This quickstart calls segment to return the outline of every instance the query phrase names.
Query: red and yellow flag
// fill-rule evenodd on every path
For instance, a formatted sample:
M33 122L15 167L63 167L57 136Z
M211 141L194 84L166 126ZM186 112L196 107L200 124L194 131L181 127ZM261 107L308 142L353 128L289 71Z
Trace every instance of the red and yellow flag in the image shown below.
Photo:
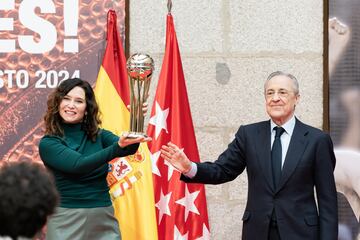
M190 109L181 59L172 16L168 13L167 20L166 44L164 57L161 70L147 133L153 140L148 144L151 152L155 190L155 204L156 208L159 239L163 240L174 239L201 240L210 240L210 235L204 184L188 184L180 181L180 173L169 164L161 158L160 153L161 146L171 141L180 147L192 161L199 162L199 156Z
M155 216L153 185L150 156L147 144L141 144L137 153L131 156L115 159L110 162L111 168L107 178L110 188L110 193L112 198L115 211L115 215L119 222L122 238L124 240L156 240L157 236L156 215ZM98 77L96 82L95 93L101 114L102 128L108 129L114 133L119 135L124 131L129 131L129 120L130 116L129 111L126 106L130 103L128 79L126 69L126 60L121 42L118 35L117 24L116 11L110 10L108 14L107 25L107 44L102 64L99 71Z

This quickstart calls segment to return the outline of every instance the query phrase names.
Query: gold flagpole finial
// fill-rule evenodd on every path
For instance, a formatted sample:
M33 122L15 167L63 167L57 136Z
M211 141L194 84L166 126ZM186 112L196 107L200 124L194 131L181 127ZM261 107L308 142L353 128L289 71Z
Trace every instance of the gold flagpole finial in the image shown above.
M172 0L168 0L167 5L169 15L171 13L172 5Z

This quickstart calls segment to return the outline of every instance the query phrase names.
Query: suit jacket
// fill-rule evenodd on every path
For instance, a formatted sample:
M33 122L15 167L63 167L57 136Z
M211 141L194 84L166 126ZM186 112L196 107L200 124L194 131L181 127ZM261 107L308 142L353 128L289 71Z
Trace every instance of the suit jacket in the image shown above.
M337 210L337 197L333 171L335 167L335 159L332 141L328 134L305 124L296 119L295 127L290 142L282 170L282 175L278 187L274 189L272 177L271 162L271 141L270 120L240 127L233 140L215 162L197 163L197 172L195 177L191 179L181 176L182 180L189 182L196 182L212 184L219 184L233 180L246 168L248 179L248 196L246 208L243 217L243 226L242 239L251 240L267 240L271 213L275 209L281 239L288 240L337 240L338 219ZM316 201L315 199L314 186L316 191Z

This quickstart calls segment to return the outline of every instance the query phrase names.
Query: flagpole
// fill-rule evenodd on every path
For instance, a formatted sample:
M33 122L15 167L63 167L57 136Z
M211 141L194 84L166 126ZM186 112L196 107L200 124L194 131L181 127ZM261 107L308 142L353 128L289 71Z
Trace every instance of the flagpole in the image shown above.
M168 14L171 14L172 4L172 0L168 0L167 2Z

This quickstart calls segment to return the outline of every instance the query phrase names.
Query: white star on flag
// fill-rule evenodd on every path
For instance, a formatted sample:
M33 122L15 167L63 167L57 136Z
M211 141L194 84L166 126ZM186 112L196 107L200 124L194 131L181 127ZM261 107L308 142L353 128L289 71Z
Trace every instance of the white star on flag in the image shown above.
M164 164L168 166L168 182L172 176L174 170L178 171L169 163L169 162L165 160L164 163Z
M188 238L188 232L185 234L183 236L176 226L175 224L174 226L174 240L187 240Z
M157 139L162 129L164 129L168 134L167 125L167 119L169 112L169 108L162 110L160 106L156 100L156 102L155 115L152 116L149 121L149 124L151 124L155 126L155 138Z
M172 192L171 192L166 195L163 194L162 189L161 190L160 199L155 205L159 210L159 223L158 223L159 225L161 221L164 214L171 216L170 208L169 207L169 203L171 196Z
M196 199L200 191L196 191L191 193L188 191L187 184L185 187L185 197L176 201L176 203L181 205L185 207L185 222L187 221L188 215L190 211L196 214L200 215L200 214L194 202L195 202Z
M210 233L208 229L204 223L203 226L203 233L202 233L203 235L199 238L195 239L198 240L210 240Z
M161 152L162 151L158 151L153 154L150 151L150 155L152 167L152 173L158 175L160 178L161 176L161 174L157 166L157 163L159 159Z

